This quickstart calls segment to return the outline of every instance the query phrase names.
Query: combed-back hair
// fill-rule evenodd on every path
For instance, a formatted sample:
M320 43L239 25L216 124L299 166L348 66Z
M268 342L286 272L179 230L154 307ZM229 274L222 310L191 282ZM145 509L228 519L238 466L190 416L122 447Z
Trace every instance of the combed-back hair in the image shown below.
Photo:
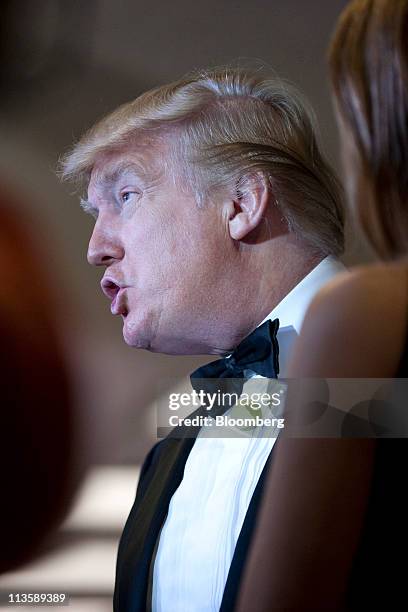
M294 87L273 76L265 76L264 71L227 67L199 71L169 84L158 87L121 106L90 129L62 161L62 175L64 179L88 180L97 156L107 152L120 150L146 138L153 139L168 136L169 153L176 162L172 167L195 194L199 204L203 203L212 190L227 186L238 190L245 177L259 171L268 179L273 197L289 227L320 253L339 255L344 248L342 192L336 176L322 155L317 142L314 117L306 102Z

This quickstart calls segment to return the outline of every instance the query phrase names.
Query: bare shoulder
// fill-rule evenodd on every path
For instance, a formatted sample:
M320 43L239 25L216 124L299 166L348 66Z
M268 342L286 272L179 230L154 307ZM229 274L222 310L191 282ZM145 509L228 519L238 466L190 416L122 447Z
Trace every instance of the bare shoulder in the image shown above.
M306 315L301 334L295 350L291 375L315 376L374 377L386 377L395 375L406 339L408 314L408 264L377 264L354 269L335 278L322 289L313 300Z
M371 319L376 322L389 316L394 318L400 310L401 315L407 313L408 288L408 265L394 264L377 264L369 266L359 267L339 275L321 289L312 302L311 307L315 312L324 313L332 317L338 317L340 314L342 319L348 323L352 323L353 321L366 323Z

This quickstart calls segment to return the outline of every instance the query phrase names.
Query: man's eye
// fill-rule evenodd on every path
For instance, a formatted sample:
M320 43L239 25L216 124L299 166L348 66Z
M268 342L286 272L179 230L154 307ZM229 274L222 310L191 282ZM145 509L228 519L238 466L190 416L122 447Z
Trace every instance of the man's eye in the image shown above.
M120 199L122 203L127 203L133 196L137 194L137 193L138 192L129 190L130 191L125 191L120 194Z

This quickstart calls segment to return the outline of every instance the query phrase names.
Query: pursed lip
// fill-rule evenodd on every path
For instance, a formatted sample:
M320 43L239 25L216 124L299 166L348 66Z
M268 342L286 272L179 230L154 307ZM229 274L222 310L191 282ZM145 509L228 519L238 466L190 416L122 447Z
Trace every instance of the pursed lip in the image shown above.
M127 285L120 283L115 279L111 277L104 277L101 282L101 288L103 292L111 301L111 310L112 314L117 315L127 315L127 309L125 304L124 295Z

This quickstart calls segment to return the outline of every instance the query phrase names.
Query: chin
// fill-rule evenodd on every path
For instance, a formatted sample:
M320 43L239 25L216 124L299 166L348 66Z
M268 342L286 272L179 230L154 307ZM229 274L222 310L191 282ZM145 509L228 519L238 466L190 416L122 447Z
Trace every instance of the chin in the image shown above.
M125 343L129 346L142 349L151 350L150 341L149 326L146 325L146 322L132 320L131 315L127 315L123 321L123 336Z
M130 313L123 319L123 337L126 344L130 347L147 350L151 352L172 355L200 355L212 353L207 346L202 344L191 338L187 339L181 330L178 336L176 330L179 326L170 325L170 334L162 329L160 334L157 333L157 320L152 313L146 313L142 316L139 310L137 318Z

